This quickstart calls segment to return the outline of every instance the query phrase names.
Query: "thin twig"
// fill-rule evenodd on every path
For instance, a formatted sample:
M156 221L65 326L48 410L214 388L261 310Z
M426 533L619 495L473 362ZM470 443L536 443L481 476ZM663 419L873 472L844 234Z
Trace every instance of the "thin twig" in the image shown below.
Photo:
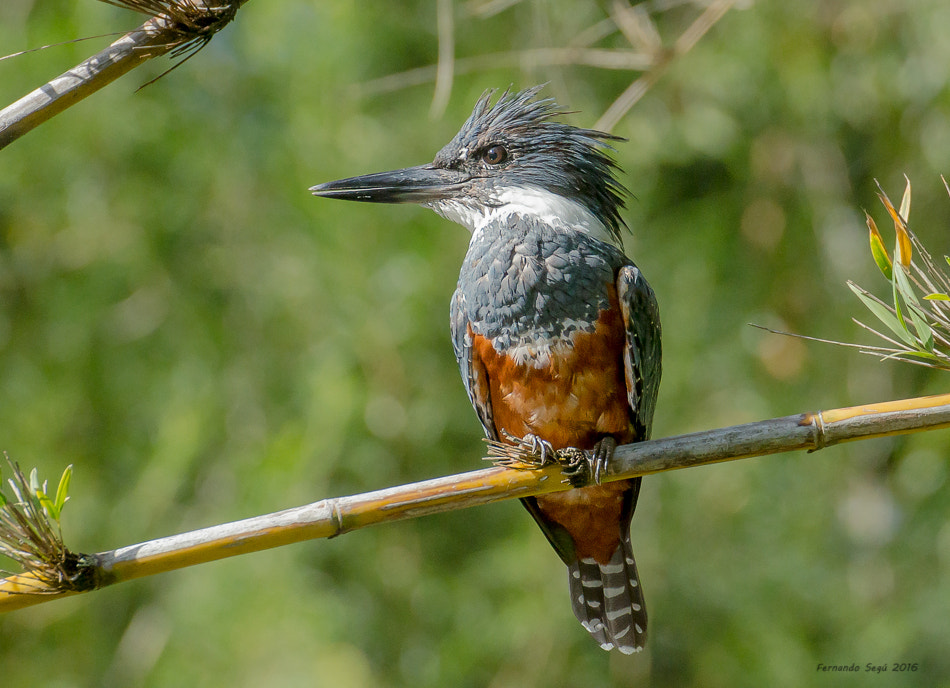
M438 57L436 71L435 87L429 115L433 119L437 119L443 114L448 104L451 92L455 70L454 66L455 56L453 0L437 0Z
M713 0L706 9L677 40L671 50L665 52L660 49L655 60L655 66L633 82L611 105L594 126L598 130L610 132L622 118L665 73L674 60L689 52L706 32L716 24L734 4L734 0Z
M614 70L642 71L653 65L652 57L629 50L597 49L570 46L559 48L538 48L489 54L454 59L455 75L467 74L477 71L516 66L529 70L539 67L577 65ZM354 86L356 96L365 97L433 82L437 74L437 65L429 65L370 80Z
M315 538L332 537L371 525L449 511L509 499L569 489L557 464L531 469L495 467L347 497L329 499L301 507L156 540L84 557L95 565L95 575L90 578L99 587L219 559ZM796 415L618 447L603 479L608 481L719 462L802 449L811 451L848 441L950 427L950 394ZM51 590L29 573L0 579L0 613L78 592L74 590ZM521 465L530 465L533 460L530 450L522 450Z
M63 41L28 49L0 56L0 61L14 58L52 48L93 40L104 38L108 38L125 35L128 32L113 32Z

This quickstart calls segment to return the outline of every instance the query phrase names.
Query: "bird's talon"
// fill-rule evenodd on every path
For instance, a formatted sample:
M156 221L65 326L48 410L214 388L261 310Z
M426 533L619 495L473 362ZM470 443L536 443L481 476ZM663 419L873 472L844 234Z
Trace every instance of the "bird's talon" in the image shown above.
M599 441L592 450L582 450L570 448L561 450L559 454L562 471L566 479L573 487L585 487L593 484L600 485L616 446L616 441L610 436Z
M601 477L606 471L608 464L612 457L617 446L616 440L612 437L608 436L598 441L590 455L591 465L595 484L601 485Z
M537 456L536 461L541 467L553 461L554 450L551 444L534 434L527 434L520 441L533 458Z
M525 470L534 470L559 461L559 454L553 447L551 443L533 434L517 437L503 430L504 442L489 441L489 460L502 467Z

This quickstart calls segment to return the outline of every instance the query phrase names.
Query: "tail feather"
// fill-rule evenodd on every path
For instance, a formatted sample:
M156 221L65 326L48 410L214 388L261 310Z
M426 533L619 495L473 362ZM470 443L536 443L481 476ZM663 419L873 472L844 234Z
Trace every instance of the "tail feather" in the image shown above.
M607 636L607 627L602 620L604 605L603 584L598 566L594 559L577 560L569 566L571 598L574 613L583 626L604 649L612 649L612 644Z
M646 639L647 615L642 591L629 537L626 533L608 564L600 564L592 558L583 558L575 561L569 565L569 578L573 611L580 622L605 650L617 649L624 654L636 653L644 647Z

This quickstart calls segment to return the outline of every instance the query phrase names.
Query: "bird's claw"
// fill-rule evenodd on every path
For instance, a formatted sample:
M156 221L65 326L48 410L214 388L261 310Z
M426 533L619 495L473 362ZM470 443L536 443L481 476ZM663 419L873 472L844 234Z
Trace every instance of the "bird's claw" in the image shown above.
M611 437L606 437L596 443L592 450L566 449L560 452L562 471L566 479L573 487L585 487L592 484L600 485L604 473L617 445L616 441Z
M608 436L598 441L592 450L583 450L571 447L555 450L550 442L534 434L528 434L520 438L503 431L504 442L489 441L489 458L497 465L509 468L530 470L544 467L551 464L559 464L566 481L574 487L584 487L594 484L599 485L616 448L617 444L613 438Z
M516 437L502 430L505 442L489 442L489 458L497 465L508 468L523 469L537 469L553 463L559 463L559 454L553 447L551 443L534 434L528 434L523 437Z
M522 443L527 447L533 456L538 456L537 464L542 467L551 463L557 462L557 453L554 449L551 443L532 433L525 436L521 439Z

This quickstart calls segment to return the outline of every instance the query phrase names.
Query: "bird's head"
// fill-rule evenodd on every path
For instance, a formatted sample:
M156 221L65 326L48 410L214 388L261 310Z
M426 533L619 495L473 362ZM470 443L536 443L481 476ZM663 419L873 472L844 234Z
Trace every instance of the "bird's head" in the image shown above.
M482 95L459 132L429 164L324 183L310 188L313 195L350 200L393 203L412 202L421 204L475 232L489 222L511 214L535 215L553 224L568 225L614 243L620 243L620 230L624 225L620 216L625 190L614 174L619 169L609 155L609 141L623 140L607 133L577 128L552 119L563 114L553 99L535 99L542 87L538 86L515 94L507 91L492 105L493 90Z

